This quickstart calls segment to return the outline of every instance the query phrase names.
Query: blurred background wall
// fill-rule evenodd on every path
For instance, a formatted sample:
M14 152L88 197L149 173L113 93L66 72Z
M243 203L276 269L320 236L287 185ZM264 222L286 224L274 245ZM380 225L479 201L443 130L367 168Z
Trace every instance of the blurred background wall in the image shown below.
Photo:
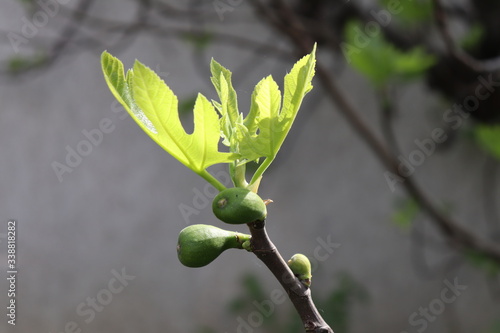
M1 332L188 332L294 332L295 315L287 299L268 310L259 307L279 285L252 254L230 250L205 268L187 269L176 260L177 233L189 224L204 223L225 227L212 216L206 183L151 141L114 100L105 83L100 67L101 43L130 68L136 58L158 72L188 109L193 97L198 91L215 100L208 64L212 57L233 71L241 111L247 111L254 84L269 73L280 83L297 58L249 45L246 39L273 45L276 49L291 50L290 42L257 19L253 7L246 2L223 2L231 8L221 13L215 1L196 7L205 22L195 22L182 14L172 14L171 20L182 30L216 29L223 37L207 39L206 45L172 29L170 38L152 30L114 34L112 23L96 37L92 35L97 21L79 22L72 10L82 10L80 1L57 1L57 12L44 23L40 13L51 1L43 1L30 7L21 1L0 2L1 56L5 61L0 83L1 201L0 302L4 313L7 300L6 221L14 218L18 224L18 315L16 327L7 324L5 313L0 316ZM387 171L331 102L316 77L313 91L307 96L288 139L263 180L259 194L275 201L269 208L268 232L284 257L300 252L314 258L313 296L336 332L490 332L500 313L498 281L471 264L446 241L424 213L414 214L411 225L402 228L393 222L407 196L399 182L392 192L383 173ZM490 159L461 129L446 143L438 146L412 176L439 207L477 233L489 233L483 212L485 178L495 190L490 198L498 208L499 192L498 162L487 177L483 168ZM417 148L414 141L428 138L452 103L429 91L424 80L417 80L397 91L397 104L402 110L394 122L404 157ZM323 52L320 44L318 57L331 70L340 88L379 136L378 98L367 79L347 66L341 53ZM77 37L50 64L13 74L6 65L22 57L36 58L39 50L57 38L72 21ZM95 1L86 9L91 16L114 21L133 21L139 14L135 1ZM438 301L449 284L465 286L449 304ZM165 2L165 6L187 9L188 3ZM26 22L40 23L31 37ZM190 111L183 114L182 121L188 125L191 121ZM210 171L225 176L225 169L216 166ZM55 170L57 163L67 166L59 176ZM13 45L12 32L25 38ZM87 156L68 157L80 148ZM241 36L241 40L224 39L224 34ZM94 133L95 143L85 144L90 133ZM197 212L187 216L181 212L188 207ZM428 318L422 311L431 308Z

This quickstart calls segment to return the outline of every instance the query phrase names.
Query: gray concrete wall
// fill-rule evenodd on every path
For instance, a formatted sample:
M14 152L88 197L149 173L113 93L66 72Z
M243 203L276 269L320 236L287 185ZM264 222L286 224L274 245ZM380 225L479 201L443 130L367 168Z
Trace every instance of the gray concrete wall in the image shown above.
M212 326L219 332L237 332L239 324L236 317L227 313L225 306L240 289L240 277L250 271L260 278L269 292L279 286L252 255L235 251L226 253L209 266L201 269L187 269L178 262L175 249L178 232L189 223L208 223L223 227L212 215L208 205L186 222L179 210L180 205L192 205L196 189L203 191L205 182L166 153L146 136L133 121L117 108L100 72L99 52L77 52L56 63L51 69L15 81L3 76L0 91L1 193L0 210L0 232L5 232L5 223L11 217L18 221L19 272L18 277L18 325L14 328L7 324L3 312L0 317L0 332L77 332L71 321L84 332L195 332L199 326ZM413 248L420 247L410 238L410 231L403 231L390 223L395 202L403 197L402 187L391 193L383 176L384 169L327 99L316 81L293 128L274 165L265 175L259 194L275 201L269 208L268 231L284 257L300 252L311 255L322 241L329 239L340 246L320 263L313 280L313 291L319 299L335 288L340 272L347 272L366 287L371 301L353 308L351 332L416 332L419 327L410 325L409 316L439 299L448 279L467 286L466 290L427 326L424 332L484 332L499 312L498 295L494 296L484 273L463 264L447 267L454 254L446 249L416 251L428 258L436 273L427 276L415 263ZM485 156L467 139L459 135L450 147L431 155L413 176L436 201L451 205L453 216L479 231L484 228L481 206L481 178ZM202 78L192 63L191 47L182 42L161 40L142 35L128 48L117 54L129 68L134 58L164 73L165 80L181 99L199 91L212 98L216 96L209 82L208 58L204 60ZM417 84L403 89L399 103L403 113L396 123L405 153L415 150L414 140L428 137L432 129L440 125L439 116L448 107ZM373 128L379 126L372 89L363 78L348 69L339 74L340 85ZM82 131L96 129L106 117L113 127L82 161L59 181L51 165L55 161L64 163L68 146L75 150L85 137ZM265 64L236 79L242 111L247 108L253 85L271 72L279 83L294 63L260 57ZM252 58L242 49L213 46L206 52L231 69ZM122 289L100 311L90 311L87 298L106 297L110 282L122 270L131 276ZM1 2L0 7L1 31L20 31L24 14L15 3ZM265 38L267 33L246 14L247 9L241 5L232 14L234 20L247 16L246 24L230 24L231 15L222 23L239 33ZM132 7L97 4L95 14L130 17ZM6 246L4 238L0 244L1 261L0 304L6 305ZM41 36L56 33L61 17L55 17L30 43L41 41ZM419 217L416 225L436 234L424 217ZM3 57L14 53L7 42L0 51ZM289 312L287 302L275 309L280 316ZM240 317L247 319L250 313L245 311Z

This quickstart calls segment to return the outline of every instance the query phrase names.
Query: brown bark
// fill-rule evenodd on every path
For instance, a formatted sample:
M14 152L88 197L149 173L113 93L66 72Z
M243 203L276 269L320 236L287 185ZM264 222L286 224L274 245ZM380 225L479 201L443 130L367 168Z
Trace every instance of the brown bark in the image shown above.
M252 237L251 242L252 252L266 265L283 287L298 313L304 325L305 332L314 333L333 333L333 331L324 320L319 313L312 299L310 289L301 283L294 275L275 246L268 237L265 227L265 221L257 221L248 224Z

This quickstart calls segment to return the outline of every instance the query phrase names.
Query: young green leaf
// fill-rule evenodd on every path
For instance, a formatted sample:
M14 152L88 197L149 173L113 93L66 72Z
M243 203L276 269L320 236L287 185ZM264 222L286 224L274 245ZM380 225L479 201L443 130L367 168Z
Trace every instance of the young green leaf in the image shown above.
M253 92L251 109L245 120L238 110L236 92L231 83L231 72L213 59L211 63L212 82L221 101L209 102L201 93L197 97L194 109L194 130L192 134L187 134L179 119L177 98L163 80L146 66L136 61L132 70L124 74L123 63L105 51L102 56L102 65L105 78L110 90L141 128L158 144L186 166L203 177L221 191L226 188L206 171L209 166L219 163L230 163L231 177L236 186L248 188L256 192L263 173L274 159L292 125L304 97L312 88L311 81L314 75L316 45L311 54L304 57L295 64L290 73L285 76L283 101L277 83L269 76L260 81ZM245 163L256 160L262 157L266 157L255 173L250 184L245 181ZM221 152L217 149L222 135L224 144L229 146L229 153Z
M155 128L140 109L136 105L132 97L131 87L133 84L133 74L132 70L128 70L127 75L124 75L124 68L122 62L107 52L104 52L101 57L102 68L107 85L114 96L124 107L130 114L141 120L141 124L145 126L149 131L156 132Z
M246 120L245 127L240 126L240 155L250 161L262 156L266 158L254 175L250 183L256 182L274 159L286 137L295 119L304 97L312 88L312 81L315 71L315 58L316 44L311 53L305 56L294 65L290 73L285 76L283 100L280 111L280 104L281 94L275 81L269 76L260 81L257 85L252 96L252 108Z
M106 81L118 101L122 104L137 123L155 142L186 166L206 179L220 190L226 188L205 170L213 164L231 162L239 155L217 151L220 138L220 129L219 118L211 103L201 93L197 97L194 109L194 130L192 134L186 133L179 119L177 98L163 80L149 68L137 61L125 77L123 73L123 64L117 59L105 52L102 57L102 63Z
M130 112L132 101L130 91L124 73L124 68L123 63L113 56L107 52L103 52L101 58L101 62L102 68L106 82L109 88L116 99Z
M215 88L221 103L215 102L214 103L222 117L221 120L221 126L225 144L231 147L231 152L237 152L237 144L234 137L234 131L237 122L241 122L237 103L237 95L231 81L232 73L212 58L210 68L212 75L211 80Z
M240 142L240 152L243 157L249 160L253 160L262 157L272 157L277 152L276 148L279 148L278 143L283 135L283 129L279 122L279 117L281 93L277 84L273 79L271 75L260 81L256 86L252 98L252 110L249 116L254 120L247 122L249 127L243 126L239 126ZM259 134L257 136L257 130L259 130Z

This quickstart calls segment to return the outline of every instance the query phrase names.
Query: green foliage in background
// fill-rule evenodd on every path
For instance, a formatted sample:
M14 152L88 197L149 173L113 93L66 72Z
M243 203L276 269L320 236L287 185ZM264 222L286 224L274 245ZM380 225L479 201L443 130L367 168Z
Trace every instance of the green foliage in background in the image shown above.
M14 56L8 59L7 66L7 71L11 74L17 74L22 73L27 70L38 67L43 66L47 60L47 58L43 53L39 53L31 56L22 55L24 56L18 55Z
M463 37L461 38L460 43L461 47L466 50L471 50L475 48L477 46L484 36L485 32L484 28L482 25L476 23L476 24L472 25Z
M227 306L227 311L231 316L240 317L247 321L248 315L256 311L259 312L263 319L263 324L255 328L255 332L276 332L299 333L303 332L303 325L298 317L294 315L294 311L288 303L278 304L274 304L273 314L267 316L259 311L255 304L262 304L270 299L271 292L262 287L262 282L254 275L250 273L243 276L241 282L242 292L231 300ZM335 323L335 333L348 333L351 312L353 304L367 302L369 298L366 290L360 283L355 280L347 273L341 273L335 276L336 286L326 295L315 295L316 303L320 312L326 321ZM199 332L208 333L216 332L207 327L203 327ZM288 314L281 321L277 312Z
M415 219L420 211L420 208L416 201L412 199L405 199L398 202L392 216L393 223L402 228L407 229L411 226L412 223Z
M464 254L468 262L472 265L483 270L487 274L492 277L496 276L500 274L500 265L495 261L481 253L476 252L471 250L466 250Z
M500 321L498 321L494 323L490 329L484 332L485 333L500 333Z
M399 4L396 15L394 15L400 24L406 25L423 23L431 20L433 15L433 9L431 0L415 0L411 1L398 1ZM393 6L395 2L394 0L380 0L380 4L385 8L389 8Z
M361 21L352 21L345 25L344 31L345 43L343 46L343 50L346 57L354 68L365 76L377 87L386 85L391 81L412 79L421 76L431 66L435 63L435 57L429 54L422 47L415 47L407 51L402 51L386 40L381 32L371 36L363 33L365 26ZM363 44L359 45L362 40Z
M476 125L475 130L476 137L479 144L485 151L495 158L500 160L500 125Z

